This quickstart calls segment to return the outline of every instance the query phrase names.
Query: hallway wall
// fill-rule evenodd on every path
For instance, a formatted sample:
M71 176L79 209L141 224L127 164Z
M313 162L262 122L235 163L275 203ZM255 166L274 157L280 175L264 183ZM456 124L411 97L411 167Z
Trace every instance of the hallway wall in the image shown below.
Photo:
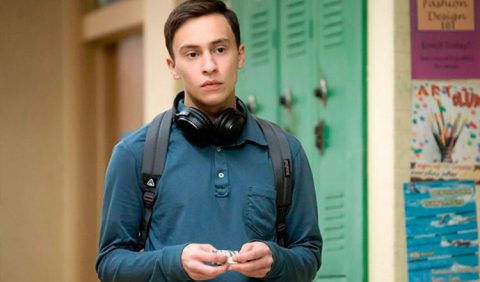
M410 181L410 169L412 118L412 90L411 67L410 26L410 8L409 1L395 1L395 19L394 44L395 48L394 55L395 59L394 75L395 73L394 94L395 113L394 122L395 157L394 208L395 225L394 227L395 245L393 250L395 270L395 281L408 281L408 275L407 257L406 246L405 213L403 190L403 184ZM480 194L477 187L477 216L480 216ZM467 83L467 80L455 80L455 82L462 82Z
M0 281L93 281L95 277L92 261L96 252L95 225L95 172L91 166L94 154L93 132L90 127L94 112L88 108L93 99L88 95L77 95L81 89L82 82L81 54L79 42L80 27L79 14L81 10L75 1L50 0L46 1L25 0L21 1L3 1L0 11L0 129L0 259Z

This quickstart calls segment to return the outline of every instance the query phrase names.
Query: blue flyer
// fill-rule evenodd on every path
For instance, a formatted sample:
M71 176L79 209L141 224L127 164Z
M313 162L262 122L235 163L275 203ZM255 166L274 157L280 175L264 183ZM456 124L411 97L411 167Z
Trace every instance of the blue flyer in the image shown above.
M408 271L409 281L421 282L428 281L444 282L451 281L479 281L478 236L475 190L475 184L473 180L461 180L455 181L413 182L404 184L404 195L406 228Z

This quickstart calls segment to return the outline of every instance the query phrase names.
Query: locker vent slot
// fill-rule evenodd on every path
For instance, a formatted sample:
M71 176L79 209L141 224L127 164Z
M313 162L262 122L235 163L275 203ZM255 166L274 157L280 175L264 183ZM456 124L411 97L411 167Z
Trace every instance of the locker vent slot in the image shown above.
M254 65L259 65L269 63L269 49L272 45L268 22L269 17L268 10L264 9L251 14L251 28L252 32L251 37L251 44L250 48L252 49L252 61Z
M306 10L306 0L291 0L287 3L286 10L286 20L287 18L286 27L286 39L287 55L291 57L301 55L306 52L307 38L307 32L308 28L306 18L307 17Z
M324 197L324 205L322 214L323 218L322 234L324 241L325 252L340 251L344 249L345 241L346 228L345 223L345 197L343 192L339 193L328 195Z
M322 18L324 22L323 27L322 34L323 40L322 39L323 46L327 48L336 47L343 44L344 40L344 5L343 0L323 0L322 7Z

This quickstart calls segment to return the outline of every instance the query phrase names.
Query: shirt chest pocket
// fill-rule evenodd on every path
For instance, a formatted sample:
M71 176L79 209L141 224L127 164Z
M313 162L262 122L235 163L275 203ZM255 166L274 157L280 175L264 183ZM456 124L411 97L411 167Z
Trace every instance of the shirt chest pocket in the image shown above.
M245 210L246 222L251 239L273 239L275 230L276 214L276 190L272 187L257 187L253 186L248 188L248 193L247 206Z

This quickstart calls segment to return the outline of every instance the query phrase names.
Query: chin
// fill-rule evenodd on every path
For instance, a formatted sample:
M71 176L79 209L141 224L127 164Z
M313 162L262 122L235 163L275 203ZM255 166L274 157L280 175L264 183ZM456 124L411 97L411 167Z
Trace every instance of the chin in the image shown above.
M205 91L201 97L202 102L208 105L213 106L224 104L230 99L229 95L222 91Z
M227 105L231 103L232 95L234 96L234 94L227 94L233 92L227 92L223 89L209 90L200 89L193 94L188 94L191 98L193 103L200 107L204 107L223 108L227 106ZM188 93L194 93L192 92L187 92Z

